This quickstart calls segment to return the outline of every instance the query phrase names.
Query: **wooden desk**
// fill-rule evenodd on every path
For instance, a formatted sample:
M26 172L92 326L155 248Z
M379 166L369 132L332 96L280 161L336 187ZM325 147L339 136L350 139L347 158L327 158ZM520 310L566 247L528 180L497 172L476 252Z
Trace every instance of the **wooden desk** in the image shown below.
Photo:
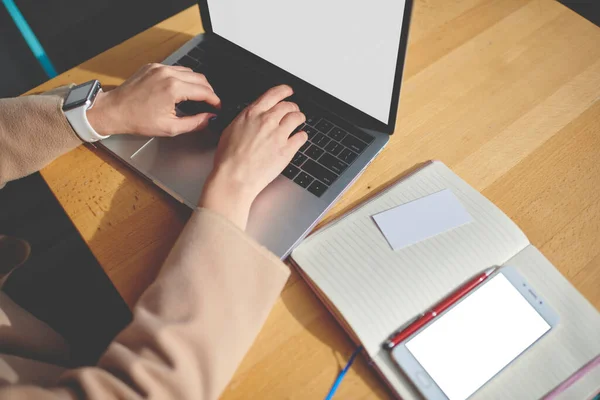
M563 274L599 309L600 305L600 29L553 0L496 0L416 0L397 129L388 147L325 219L338 215L416 164L433 158L444 162L508 214ZM179 205L101 151L81 147L46 167L42 174L127 302L132 305L155 275L185 221L186 213ZM223 397L227 399L246 398L323 398L354 346L294 272L259 337ZM159 61L203 29L195 6L45 84L36 90L97 78L105 85L119 84L145 62ZM339 398L387 398L389 393L361 359L340 388Z

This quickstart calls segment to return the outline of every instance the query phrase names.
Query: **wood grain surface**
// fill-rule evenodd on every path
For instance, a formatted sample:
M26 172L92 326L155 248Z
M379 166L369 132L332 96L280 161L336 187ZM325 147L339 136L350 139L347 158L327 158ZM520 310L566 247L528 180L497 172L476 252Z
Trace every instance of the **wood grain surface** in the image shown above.
M597 309L600 303L600 28L552 0L416 0L396 130L388 147L326 217L325 222L369 196L410 168L429 159L441 160L506 212L524 231L532 241ZM126 301L132 305L155 276L190 212L99 149L80 147L47 167L42 174ZM222 397L226 399L298 399L323 398L354 346L294 271L260 335ZM105 86L119 84L145 62L160 61L203 29L195 6L167 20L34 90L45 90L67 83L99 78ZM362 358L358 360L339 389L339 399L387 398L391 395Z

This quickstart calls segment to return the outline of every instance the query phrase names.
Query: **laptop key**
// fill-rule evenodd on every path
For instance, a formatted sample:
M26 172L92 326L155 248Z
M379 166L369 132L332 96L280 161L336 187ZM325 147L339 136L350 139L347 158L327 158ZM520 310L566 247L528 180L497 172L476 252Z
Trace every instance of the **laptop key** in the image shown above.
M293 165L289 164L288 165L281 174L290 179L293 179L300 171L300 169Z
M315 179L303 172L302 171L294 181L295 183L304 188L305 188Z
M198 62L192 58L186 55L182 57L177 63L183 66L193 69L198 65Z
M293 164L299 167L307 160L307 156L299 152L297 152L294 156L291 162Z
M197 62L193 69L194 72L203 74L206 76L208 73L208 71L205 64L202 62Z
M319 160L318 162L322 165L334 172L338 174L342 174L349 165L328 153L325 153Z
M339 143L334 140L333 139L330 143L325 146L325 150L335 156L337 156L341 151L344 147Z
M319 158L324 152L322 149L313 144L313 145L310 146L309 149L304 152L306 155L315 160Z
M344 145L350 149L357 153L361 153L367 146L368 145L351 135L348 135L340 142Z
M307 149L311 146L311 143L308 141L307 141L301 146L300 151L304 153L305 153Z
M317 123L315 127L320 131L326 134L333 128L333 125L328 121L324 119L321 119L321 121Z
M358 155L355 153L346 148L339 154L338 158L347 163L350 164L355 160Z
M321 182L317 180L315 180L308 188L307 190L312 193L318 197L322 197L320 196L326 191L328 187L324 184Z
M318 132L317 130L309 126L305 126L305 129L304 129L308 136L309 140L313 138Z
M197 47L195 47L187 54L191 57L199 61L203 58L204 58L205 53L204 50L201 49Z
M360 139L366 143L370 144L374 139L374 137L366 133L361 130L355 129L350 133Z
M333 139L339 142L340 141L347 135L347 132L339 128L335 127L329 132L329 136Z
M316 116L308 115L306 115L306 124L313 126L315 126L321 118Z
M324 135L320 133L318 133L312 140L312 142L322 148L326 147L325 146L331 139Z
M303 164L302 169L320 181L326 184L326 185L330 185L336 180L338 176L326 168L320 165L316 162L310 159Z

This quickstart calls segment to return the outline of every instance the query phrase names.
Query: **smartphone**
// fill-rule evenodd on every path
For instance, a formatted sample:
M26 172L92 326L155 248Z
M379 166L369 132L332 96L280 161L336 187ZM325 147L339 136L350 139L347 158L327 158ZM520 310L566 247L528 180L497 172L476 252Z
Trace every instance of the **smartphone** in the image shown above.
M468 398L537 341L553 329L559 322L558 316L535 290L525 280L515 268L507 266L499 269L483 283L469 294L391 350L391 357L426 400L464 400Z

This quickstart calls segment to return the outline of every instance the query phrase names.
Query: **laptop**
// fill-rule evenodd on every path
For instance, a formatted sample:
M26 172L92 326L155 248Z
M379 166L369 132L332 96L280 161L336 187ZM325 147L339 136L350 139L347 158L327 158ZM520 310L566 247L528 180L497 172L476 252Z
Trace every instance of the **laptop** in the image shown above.
M311 230L320 218L353 183L386 145L395 126L413 0L378 0L371 2L352 0L198 0L204 33L193 38L165 60L164 64L185 66L205 75L222 101L222 109L206 130L168 138L146 138L119 134L101 142L103 147L179 201L193 208L197 206L205 181L212 169L214 154L221 132L241 110L269 88L279 84L288 84L295 90L292 99L306 115L306 123L298 128L307 132L309 139L281 174L258 196L251 209L246 231L260 243L283 259ZM177 105L178 112L188 115L212 110L203 103L185 102Z

